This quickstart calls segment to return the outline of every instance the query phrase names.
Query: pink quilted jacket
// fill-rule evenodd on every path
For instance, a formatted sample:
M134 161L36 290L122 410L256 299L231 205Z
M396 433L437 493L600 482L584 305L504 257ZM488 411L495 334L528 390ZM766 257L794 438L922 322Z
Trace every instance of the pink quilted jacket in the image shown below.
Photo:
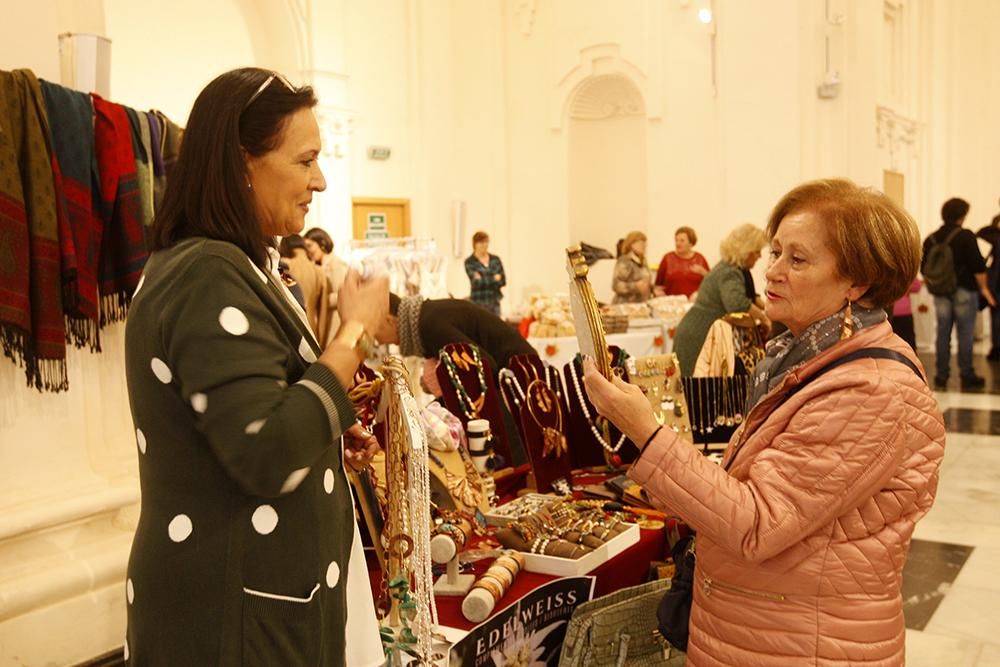
M697 560L687 662L691 666L903 666L905 633L900 590L902 573L915 522L929 510L934 499L945 440L943 421L935 397L909 367L895 360L859 359L833 369L781 403L786 392L832 360L862 347L887 347L903 354L919 364L909 347L884 323L862 330L793 371L753 409L729 443L725 461L733 460L728 473L666 429L648 446L629 473L659 505L685 519L697 532Z

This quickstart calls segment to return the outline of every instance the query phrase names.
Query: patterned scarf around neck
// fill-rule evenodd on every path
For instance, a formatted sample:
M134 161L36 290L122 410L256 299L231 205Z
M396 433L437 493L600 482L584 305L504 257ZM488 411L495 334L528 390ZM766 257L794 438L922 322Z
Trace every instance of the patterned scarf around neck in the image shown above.
M398 321L398 329L400 352L401 356L425 356L419 332L419 313L424 299L420 296L409 296L401 298L397 313Z
M780 384L787 373L803 364L840 341L844 315L844 309L812 324L796 337L791 331L786 331L768 342L765 356L757 365L751 383L751 390L746 409L748 413L767 393ZM881 308L866 309L855 303L852 307L852 318L855 332L887 320L887 313Z

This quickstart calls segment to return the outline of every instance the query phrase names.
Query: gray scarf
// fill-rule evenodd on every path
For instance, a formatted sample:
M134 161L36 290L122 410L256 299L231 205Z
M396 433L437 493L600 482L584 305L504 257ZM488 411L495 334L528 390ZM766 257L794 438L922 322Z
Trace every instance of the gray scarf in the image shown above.
M813 323L797 336L793 335L791 331L786 331L768 342L765 357L757 364L751 383L751 388L746 409L747 413L770 391L781 383L786 374L839 342L844 318L844 308L828 317ZM852 319L855 332L887 320L887 313L881 308L866 309L855 303L852 307Z
M400 354L404 356L424 356L422 343L419 332L419 316L424 298L418 295L402 297L397 311Z

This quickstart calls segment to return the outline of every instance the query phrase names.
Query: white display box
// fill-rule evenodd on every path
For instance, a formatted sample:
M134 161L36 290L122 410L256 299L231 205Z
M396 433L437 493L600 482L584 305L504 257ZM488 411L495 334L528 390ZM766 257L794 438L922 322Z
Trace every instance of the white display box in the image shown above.
M525 570L531 572L559 576L576 576L586 574L638 542L640 538L640 527L636 524L622 524L628 526L628 528L604 544L583 556L576 559L572 559L528 553L522 553L525 559Z
M529 514L546 504L554 502L564 498L551 494L530 493L519 497L492 510L484 515L488 525L504 527L523 514ZM498 510L504 512L498 514Z

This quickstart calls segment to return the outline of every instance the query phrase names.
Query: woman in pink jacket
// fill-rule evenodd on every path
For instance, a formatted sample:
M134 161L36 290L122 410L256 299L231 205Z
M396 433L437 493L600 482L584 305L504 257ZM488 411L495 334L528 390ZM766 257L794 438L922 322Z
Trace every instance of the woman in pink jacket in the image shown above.
M809 182L792 190L777 205L769 219L770 263L766 273L766 314L789 330L772 340L753 377L745 419L732 437L722 467L709 461L673 431L659 427L640 389L617 380L608 383L589 363L585 383L593 404L634 442L647 444L629 473L658 504L681 517L698 532L687 664L694 666L904 665L905 628L900 591L902 572L915 523L930 509L936 490L945 437L942 416L913 350L893 333L884 309L906 293L919 268L921 238L910 216L882 194L841 179ZM856 357L823 371L830 364L866 347L888 349L890 358Z

